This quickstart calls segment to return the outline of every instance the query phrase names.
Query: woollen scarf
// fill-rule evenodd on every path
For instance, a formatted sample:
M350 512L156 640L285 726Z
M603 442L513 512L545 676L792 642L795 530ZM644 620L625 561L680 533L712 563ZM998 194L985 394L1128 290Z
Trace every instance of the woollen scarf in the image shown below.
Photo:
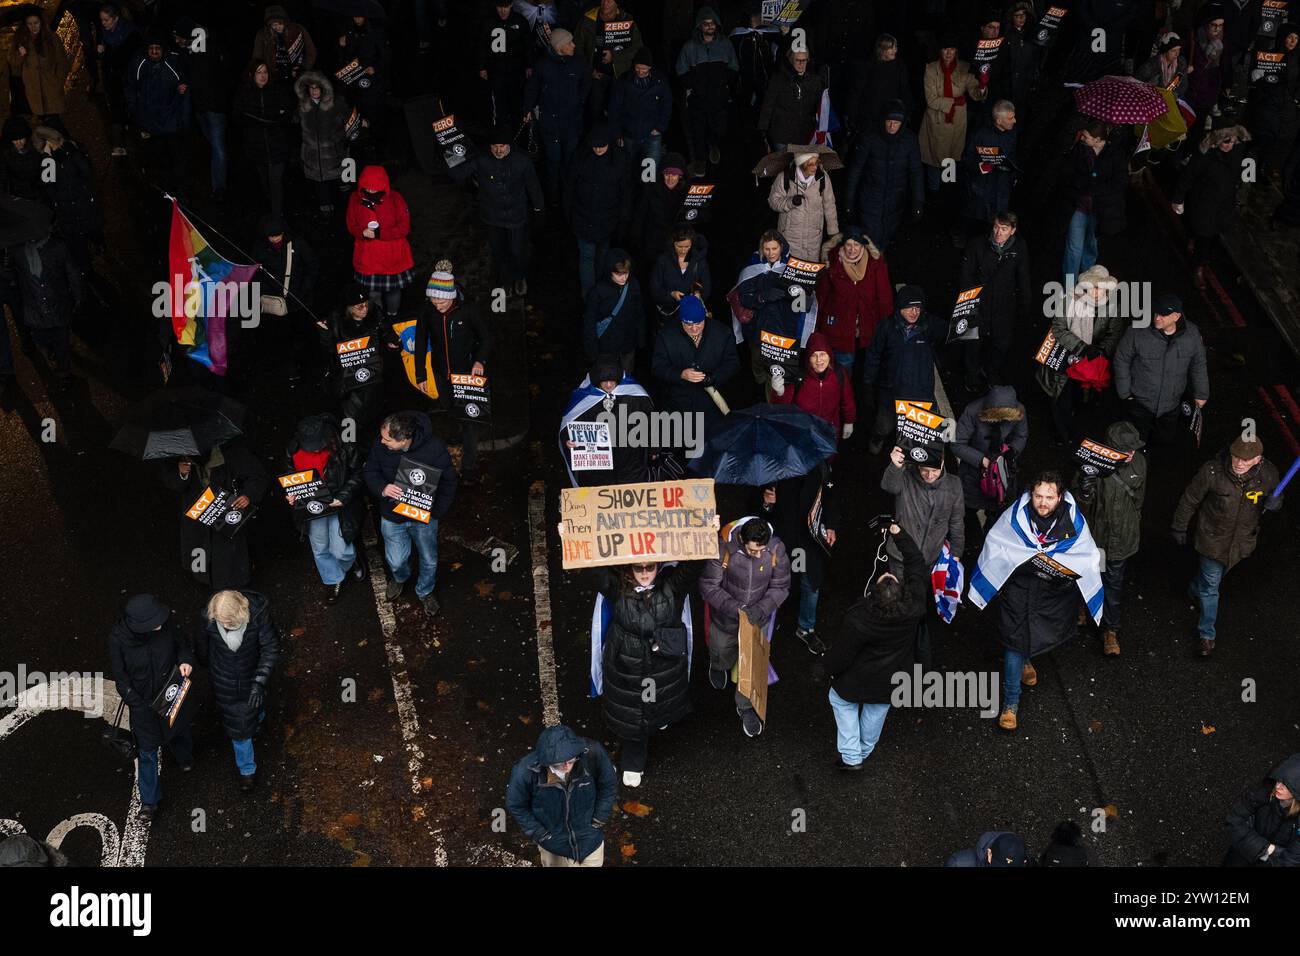
M954 88L952 80L958 62L955 57L950 65L945 67L941 58L939 62L944 82L944 97L953 100L953 104L945 115L945 124L953 124L957 107L957 98L954 94Z
M842 245L839 254L839 258L845 273L852 282L857 283L863 280L868 266L869 256L865 247L856 262L849 260Z

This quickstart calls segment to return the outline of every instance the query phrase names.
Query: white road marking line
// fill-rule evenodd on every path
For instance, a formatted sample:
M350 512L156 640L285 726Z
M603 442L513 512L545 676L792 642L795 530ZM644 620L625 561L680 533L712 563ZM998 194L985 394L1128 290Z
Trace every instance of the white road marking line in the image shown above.
M549 727L560 724L560 716L552 633L552 614L550 600L547 537L545 522L545 483L537 479L530 487L528 511L537 641L539 681L543 706L543 726Z
M435 866L448 866L448 858L444 840L440 831L427 822L427 810L424 806L422 780L426 775L424 771L425 754L419 744L420 728L407 666L402 648L396 639L397 621L391 605L383 596L386 586L385 561L374 537L369 535L364 543L370 568L370 577L396 702L401 733L407 756L407 769L410 775L412 794L418 798L417 803L425 814L426 825L435 842L434 859Z

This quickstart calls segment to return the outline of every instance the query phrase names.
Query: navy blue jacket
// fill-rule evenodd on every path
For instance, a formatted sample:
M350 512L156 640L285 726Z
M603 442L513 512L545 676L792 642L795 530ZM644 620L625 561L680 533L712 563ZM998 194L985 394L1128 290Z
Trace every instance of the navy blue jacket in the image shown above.
M439 470L440 474L431 514L432 520L440 520L448 513L455 495L458 478L445 443L433 433L430 420L425 413L413 412L416 424L409 451L389 451L377 436L364 466L363 475L366 484L372 495L381 501L383 518L396 523L413 520L392 511L392 500L382 496L383 488L394 481L401 459L405 457Z
M872 342L864 354L863 382L867 387L876 387L879 393L898 399L924 401L934 401L934 367L936 350L945 344L949 324L947 320L923 310L916 324L916 330L910 338L905 337L907 322L898 311L879 324Z
M793 284L775 269L754 276L739 285L736 291L741 303L745 308L753 310L754 316L749 324L747 333L752 341L757 342L760 332L764 331L784 337L801 337L805 312L795 311L789 288ZM812 290L807 291L807 299L811 302Z
M960 850L951 855L944 865L948 867L988 867L987 852L998 838L1011 832L1009 831L987 831L980 836L975 847Z
M1009 210L1011 206L1011 194L1017 179L1016 167L1018 134L1015 128L1004 132L989 122L970 134L962 160L966 186L963 215L982 222L991 222L995 214ZM982 173L979 164L988 160L993 167L992 172Z
M543 135L561 139L576 139L582 131L582 111L586 98L591 72L578 56L563 57L549 50L546 56L538 59L527 85L525 103L525 113L540 105Z
M891 242L900 224L905 209L921 209L924 203L924 185L919 145L916 134L905 126L892 136L885 131L882 122L856 147L848 172L846 197L855 220L878 246L883 248Z
M186 80L179 56L175 53L166 53L157 63L142 55L133 62L126 75L125 88L127 111L131 124L153 135L174 133L189 128L191 119L191 100L189 92L180 93L178 87Z
M508 787L506 806L527 838L549 852L574 860L582 860L600 847L604 839L602 830L611 815L617 791L615 768L601 743L581 737L563 724L543 730L534 750L514 765ZM547 769L551 766L577 757L566 781L561 782Z
M608 112L612 135L617 138L628 138L638 141L647 140L652 129L665 133L671 118L673 98L669 84L663 73L653 67L644 82L638 78L634 69L628 71L614 83Z

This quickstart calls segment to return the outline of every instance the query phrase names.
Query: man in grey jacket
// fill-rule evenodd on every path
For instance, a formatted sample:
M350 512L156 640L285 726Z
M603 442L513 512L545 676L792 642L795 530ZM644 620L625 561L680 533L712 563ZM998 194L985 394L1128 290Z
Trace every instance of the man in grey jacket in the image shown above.
M710 658L710 683L716 689L726 689L730 672L737 662L739 654L739 617L743 613L752 625L767 632L776 612L789 595L791 579L790 562L784 545L762 518L750 518L741 523L733 524L721 545L719 558L708 561L701 576L699 590L711 613L708 638ZM747 698L736 689L735 702L745 735L753 738L762 732L763 723Z
M1137 427L1141 439L1147 441L1154 431L1157 441L1171 443L1178 439L1184 397L1189 390L1197 408L1203 407L1209 396L1209 382L1204 344L1198 328L1184 319L1181 299L1170 292L1154 297L1152 324L1148 327L1131 327L1123 334L1111 365L1117 395L1126 403L1125 417Z

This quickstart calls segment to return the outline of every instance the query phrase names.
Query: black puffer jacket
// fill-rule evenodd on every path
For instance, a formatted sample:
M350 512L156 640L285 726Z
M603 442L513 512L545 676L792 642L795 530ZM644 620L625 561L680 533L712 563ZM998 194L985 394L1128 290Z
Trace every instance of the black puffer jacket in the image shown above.
M1034 560L1027 560L1018 566L999 591L996 597L998 638L1002 645L1027 657L1034 657L1047 652L1077 635L1077 611L1081 598L1076 582L1039 566ZM1034 530L1046 534L1046 541L1058 541L1074 537L1073 506L1067 492L1056 511L1043 525L1034 524ZM1030 506L1031 522L1038 517ZM1009 519L1011 514L1004 512L1001 520ZM1019 500L1011 506L1020 508Z
M221 715L223 728L231 740L243 740L253 737L260 723L260 711L250 708L248 701L254 682L266 687L280 655L279 635L269 612L269 601L259 592L240 590L249 603L249 619L242 641L237 651L231 651L220 634L216 621L208 620L195 648L199 662L210 670L214 692Z
M904 598L900 605L882 612L873 593L860 599L847 612L838 637L827 652L825 666L835 692L844 700L855 703L890 703L893 689L892 674L911 671L917 625L926 613L929 588L928 569L916 544L904 528L893 538L903 557L904 569L903 582Z
M602 711L608 728L622 739L643 739L658 728L676 722L691 712L687 656L666 657L651 650L657 628L682 628L682 611L702 568L702 562L691 562L661 569L652 590L637 593L625 582L621 569L602 569L599 588L611 613L603 651L603 680ZM652 686L654 693L647 696L647 688Z
M191 650L170 619L157 631L137 633L129 628L124 618L112 627L109 638L110 672L119 695L130 710L132 731L140 749L156 749L163 742L161 725L151 706L153 699L163 687L174 666L195 663Z
M982 285L977 325L981 330L981 338L988 338L1005 349L1011 346L1017 323L1028 328L1034 299L1031 281L1028 244L1018 235L1013 234L1000 253L993 245L989 234L984 234L969 240L960 269L960 286L962 290Z
M719 388L739 372L739 362L732 333L717 320L708 319L698 349L679 323L669 322L661 329L656 338L652 363L653 373L662 390L662 406L665 410L704 413L706 423L714 424L721 419L722 413L704 389L710 385ZM685 369L694 369L705 373L706 377L701 383L688 382L680 376Z
M480 219L485 225L506 228L516 228L527 224L530 209L541 211L544 206L544 196L535 170L526 153L514 149L503 159L497 159L487 150L478 153L468 161L449 168L453 179L465 182L472 177L477 185L477 203Z
M1300 816L1288 816L1280 803L1272 795L1275 782L1280 781L1295 795L1300 795L1300 754L1292 754L1274 769L1268 778L1246 789L1233 804L1228 813L1225 828L1230 844L1223 866L1300 866ZM1260 860L1267 850L1270 843L1277 849L1264 860Z
M321 357L324 364L326 382L333 394L342 397L352 390L369 389L381 390L384 377L382 359L389 344L397 341L391 326L384 320L382 310L371 301L366 317L360 320L353 319L346 308L338 308L328 317L326 329L317 328ZM364 385L354 385L343 373L337 348L337 344L368 336L379 343L381 360L376 374Z
M19 280L23 307L23 320L28 327L34 329L52 329L66 326L71 323L73 311L83 303L85 290L80 271L72 260L65 243L55 235L36 245L42 269L39 277L31 269L25 252L19 247L11 257Z
M669 237L687 194L687 180L683 176L675 189L669 190L664 182L662 173L667 161L661 162L659 178L655 182L643 185L636 202L630 233L631 246L642 261L648 262L658 255Z
M265 166L285 163L288 158L288 127L294 116L294 97L287 86L269 83L264 87L259 87L254 83L247 83L241 87L235 98L233 111L235 121L241 125L244 156L253 164Z
M766 135L770 144L797 145L809 143L816 125L816 116L826 84L821 74L808 67L803 75L798 75L787 60L769 83L758 121L758 129Z
M622 149L612 146L602 155L596 155L590 146L582 146L573 161L564 188L563 205L576 238L589 241L608 241L630 220L631 204L630 176L626 156Z
M56 224L64 237L92 237L101 234L102 221L93 186L90 162L79 146L68 139L49 155L56 163L52 178L45 185L45 199L54 210Z
M330 496L342 502L342 507L331 511L338 515L340 533L347 544L357 540L363 518L361 489L362 481L361 465L355 442L342 443L339 437L339 424L333 415L323 413L312 417L324 420L331 433L329 446L331 453L322 475ZM286 446L284 460L285 473L299 471L292 458L300 447L295 435ZM294 524L300 535L304 535L313 516L295 507L293 511Z

